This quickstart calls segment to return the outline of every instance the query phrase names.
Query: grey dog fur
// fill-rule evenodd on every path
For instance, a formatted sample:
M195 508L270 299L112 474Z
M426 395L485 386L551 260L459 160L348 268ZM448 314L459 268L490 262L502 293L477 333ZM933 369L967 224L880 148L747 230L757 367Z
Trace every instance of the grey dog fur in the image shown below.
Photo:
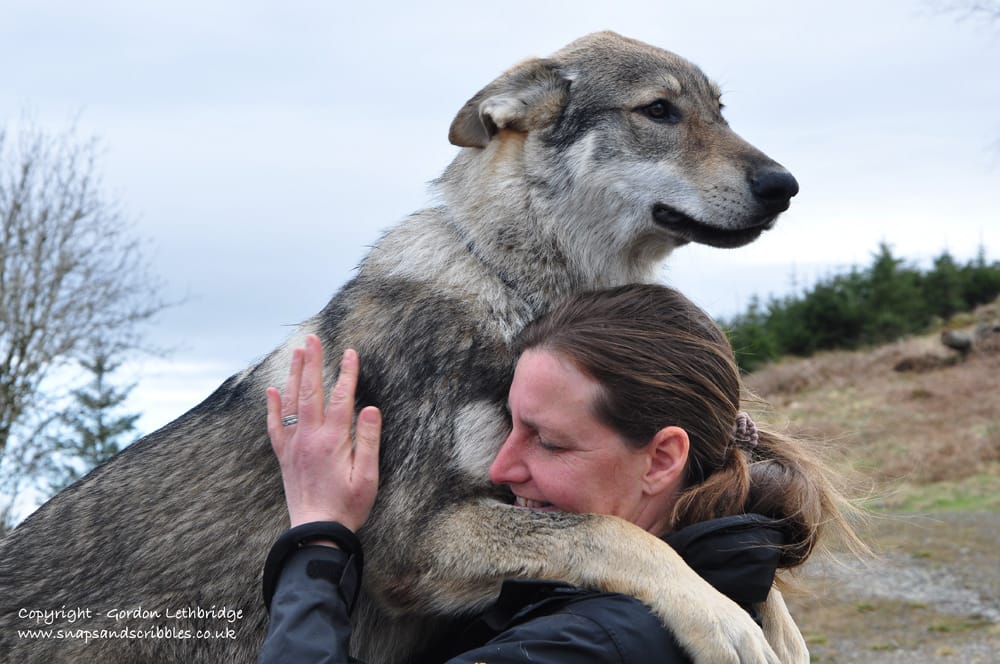
M267 627L259 589L262 563L271 543L288 525L279 471L266 434L264 390L283 383L292 349L306 333L318 333L326 350L328 382L344 347L358 349L362 366L357 405L377 404L384 414L380 493L368 523L360 532L367 554L364 596L355 617L357 654L373 663L404 661L451 619L487 606L506 576L546 577L635 594L655 608L699 661L774 661L743 612L706 586L654 537L612 517L543 513L513 508L485 472L509 427L503 406L515 359L510 343L523 326L573 291L654 279L656 266L675 247L690 241L735 247L754 240L786 207L797 186L783 168L737 136L720 115L719 91L696 67L671 53L609 32L579 39L547 59L529 59L506 72L472 98L454 120L449 139L463 148L436 184L442 205L417 212L387 232L328 305L260 363L232 377L194 409L134 444L52 499L0 542L0 660L23 662L253 662ZM235 638L19 638L15 630L35 627L23 609L91 609L88 620L56 620L53 629L233 629ZM241 611L240 618L113 619L109 610L138 608L163 614L192 608ZM649 108L658 99L668 100L669 117Z

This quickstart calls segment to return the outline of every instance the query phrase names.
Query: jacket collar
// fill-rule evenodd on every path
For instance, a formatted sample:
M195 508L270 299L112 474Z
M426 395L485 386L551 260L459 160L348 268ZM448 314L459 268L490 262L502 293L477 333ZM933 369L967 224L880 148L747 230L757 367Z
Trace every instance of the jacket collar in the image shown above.
M690 566L718 590L749 610L750 606L765 601L772 586L785 539L780 521L757 514L744 514L725 517L695 524L665 535L662 539L673 547Z

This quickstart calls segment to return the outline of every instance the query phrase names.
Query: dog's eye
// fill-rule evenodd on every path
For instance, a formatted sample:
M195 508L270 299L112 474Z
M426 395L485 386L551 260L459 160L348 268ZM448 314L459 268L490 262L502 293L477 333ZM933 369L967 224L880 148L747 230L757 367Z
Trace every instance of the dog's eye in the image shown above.
M639 109L647 117L657 122L672 124L676 124L681 121L682 115L679 109L667 100L657 100L652 103Z

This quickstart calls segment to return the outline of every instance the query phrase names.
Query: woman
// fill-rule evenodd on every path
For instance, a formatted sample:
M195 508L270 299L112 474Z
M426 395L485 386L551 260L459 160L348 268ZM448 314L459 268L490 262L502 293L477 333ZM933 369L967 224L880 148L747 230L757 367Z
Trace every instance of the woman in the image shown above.
M699 574L752 613L767 596L777 568L799 565L816 545L821 524L829 521L854 538L841 512L845 504L823 469L797 442L760 430L740 407L741 383L727 339L710 318L676 291L647 284L579 294L527 328L519 338L520 355L508 397L512 429L489 470L491 481L510 488L512 503L523 508L608 514L624 518L669 542ZM280 572L278 592L270 603L271 625L260 659L269 662L298 648L317 648L294 656L297 661L345 661L351 631L347 617L360 576L361 549L353 533L364 521L376 496L379 412L367 407L358 415L354 448L349 435L359 358L347 350L329 406L323 416L319 341L310 337L304 352L295 353L285 400L273 388L268 391L269 432L282 469L293 532L314 531L313 545L291 553L279 541L265 568L265 598L270 598ZM438 645L417 661L484 662L688 661L672 637L637 599L545 581L506 581L495 607L482 617L457 629L450 642ZM319 521L338 522L343 526L308 524Z

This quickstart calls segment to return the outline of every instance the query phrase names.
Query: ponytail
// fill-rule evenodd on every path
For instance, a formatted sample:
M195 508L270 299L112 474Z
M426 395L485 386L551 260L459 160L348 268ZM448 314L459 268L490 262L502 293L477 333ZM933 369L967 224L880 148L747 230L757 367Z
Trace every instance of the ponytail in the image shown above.
M825 530L832 528L856 552L866 552L867 548L857 535L848 520L848 516L860 513L837 486L838 478L807 443L771 431L756 429L752 446L741 445L739 434L728 448L724 462L703 480L695 479L679 494L674 504L671 524L676 529L710 519L741 513L757 513L780 521L785 534L780 567L794 567L802 564L817 546Z

